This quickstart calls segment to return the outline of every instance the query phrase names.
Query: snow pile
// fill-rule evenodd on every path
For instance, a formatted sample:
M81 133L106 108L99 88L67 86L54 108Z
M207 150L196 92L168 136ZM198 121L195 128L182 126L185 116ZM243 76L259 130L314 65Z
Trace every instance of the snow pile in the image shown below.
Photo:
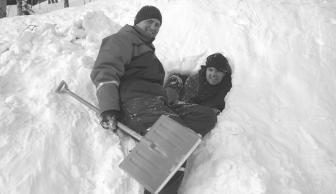
M336 171L336 100L335 63L336 5L331 1L275 1L265 0L242 1L234 0L229 2L192 0L172 1L127 1L111 2L107 0L101 0L82 7L65 9L38 16L5 18L0 21L0 147L0 193L56 193L142 193L141 186L119 169L118 165L125 155L125 146L135 143L126 138L120 141L116 135L103 130L99 125L95 113L66 96L57 95L54 91L61 80L66 80L71 90L96 105L95 89L89 78L90 71L97 55L102 38L117 31L126 23L132 24L134 15L142 5L153 4L160 8L163 16L163 25L155 42L157 54L167 70L196 71L208 55L214 52L221 52L228 57L234 69L232 89L226 99L227 108L219 117L217 125L189 160L186 177L181 188L181 193L190 194L204 193L261 194L265 193L280 194L326 194L335 193Z
M69 84L71 89L91 102L95 102L95 90L88 77L98 51L101 39L111 33L115 32L119 27L109 19L101 12L87 12L80 18L73 18L72 22L54 24L51 15L47 22L42 20L35 16L27 18L14 18L19 23L30 24L24 27L20 26L13 26L14 36L4 34L1 46L0 86L1 90L1 126L1 164L0 193L89 193L119 193L124 190L139 190L138 184L119 169L118 165L124 157L124 152L120 146L118 137L99 128L97 116L69 98L55 94L55 90L59 82L64 78ZM8 19L3 23L12 21Z

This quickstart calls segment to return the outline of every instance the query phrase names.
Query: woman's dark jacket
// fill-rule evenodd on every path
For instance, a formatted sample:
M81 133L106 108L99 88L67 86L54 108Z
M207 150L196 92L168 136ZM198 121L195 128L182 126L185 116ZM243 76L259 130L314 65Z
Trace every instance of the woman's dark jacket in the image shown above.
M211 85L207 82L206 77L206 67L202 66L198 73L190 76L186 79L183 91L182 92L182 101L199 104L202 105L217 109L221 111L225 108L225 103L224 99L227 94L230 90L232 86L231 79L231 72L227 72L222 81L222 82L216 85Z

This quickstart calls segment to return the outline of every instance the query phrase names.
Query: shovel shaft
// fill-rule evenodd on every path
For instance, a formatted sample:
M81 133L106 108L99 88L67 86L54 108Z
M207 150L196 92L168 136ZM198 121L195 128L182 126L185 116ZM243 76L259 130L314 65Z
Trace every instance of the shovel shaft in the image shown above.
M99 108L98 108L82 98L73 92L69 89L68 88L66 83L64 82L66 81L62 81L56 91L58 93L65 93L69 95L80 102L86 106L90 109L94 111L98 114L100 114L100 112ZM139 141L142 139L142 136L137 133L126 126L119 122L117 122L117 126L123 131L130 135L135 139Z
M100 110L95 106L90 103L79 96L73 92L68 89L64 92L66 93L74 98L89 108L94 111L98 114L100 113Z

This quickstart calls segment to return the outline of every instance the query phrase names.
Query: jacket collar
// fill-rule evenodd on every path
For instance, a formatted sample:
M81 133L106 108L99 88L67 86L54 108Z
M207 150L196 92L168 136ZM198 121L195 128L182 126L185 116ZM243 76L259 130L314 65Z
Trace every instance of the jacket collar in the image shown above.
M124 34L125 33L129 33L133 35L135 37L140 41L146 44L154 49L155 49L154 45L151 43L155 40L154 38L150 38L146 36L142 30L138 27L129 25L126 25L120 29L119 32L120 33Z
M152 43L155 39L156 38L151 38L144 34L146 33L140 28L136 26L132 26L132 27L138 34L140 39L142 39L145 43L149 43L152 44Z

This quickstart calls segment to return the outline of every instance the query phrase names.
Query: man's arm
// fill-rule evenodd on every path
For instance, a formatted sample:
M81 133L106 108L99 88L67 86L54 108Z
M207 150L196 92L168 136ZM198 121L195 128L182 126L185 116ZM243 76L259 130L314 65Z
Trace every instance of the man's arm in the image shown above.
M131 58L132 49L132 45L120 39L120 37L113 36L103 39L99 53L96 60L90 76L92 80L96 87L96 94L98 99L100 111L103 112L110 110L120 111L119 98L119 88L120 79L124 74L125 69L124 66L130 62Z

